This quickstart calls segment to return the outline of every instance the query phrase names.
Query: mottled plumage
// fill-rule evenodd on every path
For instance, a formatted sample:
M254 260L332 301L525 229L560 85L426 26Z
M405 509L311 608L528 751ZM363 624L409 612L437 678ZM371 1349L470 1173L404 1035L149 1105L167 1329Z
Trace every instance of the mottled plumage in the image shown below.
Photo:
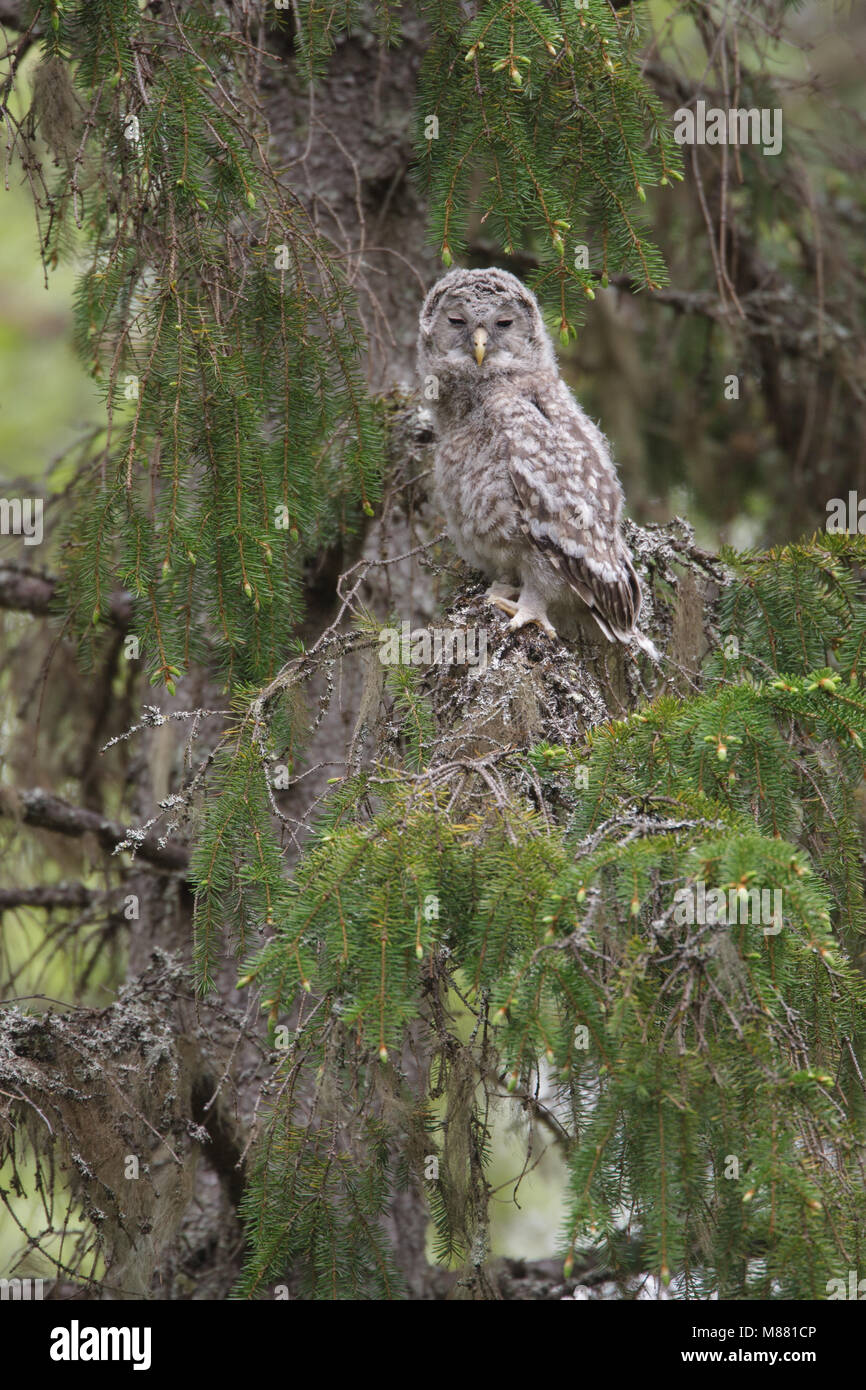
M553 348L534 296L513 275L497 269L449 271L429 292L420 316L418 368L437 421L436 486L450 534L462 557L495 581L487 592L490 601L511 615L514 630L532 621L555 637L547 608L574 611L579 596L608 640L633 641L655 656L651 643L635 628L641 604L640 586L619 527L623 496L604 436L581 409L559 375Z

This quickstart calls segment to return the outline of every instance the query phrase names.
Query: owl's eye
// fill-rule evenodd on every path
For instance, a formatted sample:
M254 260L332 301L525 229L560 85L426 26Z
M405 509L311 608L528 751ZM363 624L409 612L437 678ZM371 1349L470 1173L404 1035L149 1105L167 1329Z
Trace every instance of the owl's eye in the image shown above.
M466 323L464 319L460 317L455 317L449 316L448 320L450 324L457 326L462 326Z
M506 328L512 326L513 322L513 319L501 319L497 321L497 326L501 328Z

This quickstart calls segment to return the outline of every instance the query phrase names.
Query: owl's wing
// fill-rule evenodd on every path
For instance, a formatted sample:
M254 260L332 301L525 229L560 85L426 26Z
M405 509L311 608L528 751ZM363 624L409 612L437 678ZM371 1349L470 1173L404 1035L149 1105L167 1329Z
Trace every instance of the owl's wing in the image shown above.
M608 638L627 641L632 637L641 602L640 585L620 530L622 492L602 434L579 408L562 381L547 383L536 379L523 398L518 420L511 421L509 471L518 502L521 529L589 607L597 623ZM515 403L512 397L508 413L512 413Z

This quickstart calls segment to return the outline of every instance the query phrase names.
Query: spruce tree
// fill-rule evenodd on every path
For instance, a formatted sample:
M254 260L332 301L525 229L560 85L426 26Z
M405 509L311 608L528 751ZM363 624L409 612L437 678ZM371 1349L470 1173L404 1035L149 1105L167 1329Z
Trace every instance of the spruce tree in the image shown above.
M78 263L74 345L104 397L104 424L52 476L45 566L13 561L0 571L3 606L51 618L39 655L55 754L51 792L28 785L26 757L12 748L1 810L16 877L0 907L57 914L10 938L3 1030L1 1153L17 1190L59 1193L27 1235L65 1286L182 1298L190 1276L178 1249L204 1163L219 1177L228 1215L210 1195L218 1240L243 1226L243 1259L215 1261L210 1293L241 1298L417 1298L430 1288L426 1230L452 1296L510 1296L490 1243L493 1110L520 1120L530 1163L540 1135L563 1152L568 1170L567 1220L552 1247L567 1290L598 1265L624 1298L646 1282L678 1299L821 1298L860 1261L864 1197L864 888L860 799L866 735L864 541L819 531L783 545L707 554L686 522L628 528L661 666L578 641L557 650L536 633L510 637L440 535L427 486L431 436L422 396L408 391L407 348L422 288L403 251L415 251L425 274L482 256L525 272L567 352L602 286L653 297L669 284L651 213L686 190L688 170L643 57L642 5L538 3L306 6L50 0L21 6L3 94L14 161L32 188L43 264ZM339 63L353 47L395 64L412 169L366 166L347 135ZM412 586L421 574L440 626L487 637L487 665L419 660L399 642L383 662L387 636L417 616ZM40 874L37 833L96 836L106 863ZM128 1153L174 1174L158 1199L125 1194ZM14 626L2 696L11 721L23 682L38 681ZM328 140L352 172L347 192L304 182ZM426 239L376 260L392 204ZM56 979L89 1013L27 1001ZM76 660L69 693L52 658L59 645ZM279 131L280 84L291 89L292 131ZM114 1003L97 1014L95 986L111 989ZM359 216L348 245L340 209Z

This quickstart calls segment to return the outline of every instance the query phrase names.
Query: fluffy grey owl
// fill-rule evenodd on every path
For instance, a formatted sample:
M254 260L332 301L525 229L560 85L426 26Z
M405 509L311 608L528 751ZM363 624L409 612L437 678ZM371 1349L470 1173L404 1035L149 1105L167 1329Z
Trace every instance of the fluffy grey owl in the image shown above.
M512 630L533 622L555 638L547 607L575 610L577 595L609 641L635 642L656 658L651 642L635 629L641 602L640 586L619 526L623 495L604 436L582 411L558 373L554 351L535 298L515 276L497 269L451 270L429 292L420 315L418 368L435 413L437 433L434 479L450 535L463 558L493 579L487 599L510 615Z

